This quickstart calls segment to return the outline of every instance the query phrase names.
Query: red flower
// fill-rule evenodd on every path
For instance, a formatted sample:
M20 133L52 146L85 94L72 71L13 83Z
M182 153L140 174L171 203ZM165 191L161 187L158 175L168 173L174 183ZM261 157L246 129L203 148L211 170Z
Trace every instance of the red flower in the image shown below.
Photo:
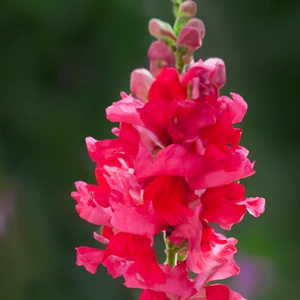
M209 95L218 98L220 88L224 85L226 80L225 65L222 59L215 58L211 58L203 62L201 59L196 63L192 64L190 68L183 76L183 83L186 85L190 83L192 84L192 95L193 99Z
M243 298L237 293L231 290L230 289L229 287L221 284L214 284L216 285L212 285L205 287L206 295L206 299L209 300L218 300L222 299L235 300L246 300Z
M191 297L185 298L179 296L167 294L161 292L157 292L150 290L144 290L141 295L140 300L246 300L242 296L235 292L231 290L228 286L220 284L216 284L208 286L203 288L196 294Z
M104 265L113 277L125 276L135 276L139 275L147 284L152 285L156 283L162 283L166 281L166 276L157 263L154 250L150 245L150 242L148 238L131 234L119 232L111 237L105 250L101 250L85 247L81 247L77 248L77 265L83 265L90 273L95 273L97 268L100 263Z
M111 222L112 226L120 231L134 234L147 237L151 240L151 246L153 242L154 235L162 231L166 228L157 223L156 215L149 214L143 210L138 208L131 208L120 203L119 203L115 209ZM163 224L168 222L162 222Z
M199 217L201 214L200 207L198 207L193 216L187 220L178 225L169 238L178 248L186 239L188 242L188 246L186 262L187 267L193 272L200 275L199 280L205 274L209 274L209 280L217 280L224 279L230 276L236 275L239 271L239 269L236 265L233 259L234 254L236 251L235 245L238 241L232 238L226 239L223 235L215 233L212 227L207 226L205 223L203 227Z
M168 224L174 226L178 224L181 220L186 218L192 215L192 210L188 208L188 201L189 189L186 182L184 178L176 176L164 175L160 175L162 176L157 176L145 187L144 192L144 201L146 205L152 205L153 211L154 216L157 222L161 224Z
M170 300L170 298L166 296L166 294L162 292L157 292L150 290L148 290L144 289L139 299L142 300Z
M157 293L153 293L147 292L146 294L153 296L153 295L163 297L163 293L177 296L186 299L198 292L197 291L195 284L188 276L188 271L186 268L184 263L182 263L171 269L169 265L160 265L161 270L163 271L166 276L166 282L162 283L157 282L151 285L148 284L148 283L136 276L125 274L125 286L132 288L139 288L152 290ZM143 297L147 297L144 294Z
M217 222L223 229L230 230L233 225L241 221L243 217L247 210L252 214L257 217L264 212L264 206L265 200L262 198L250 198L246 199L244 196L245 192L245 188L241 184L235 183L231 183L231 184L219 187L211 188L207 189L201 197L201 202L203 205L203 212L202 217L209 222Z
M72 197L77 201L76 210L82 218L95 225L101 225L101 234L94 233L94 238L106 246L105 250L85 247L77 247L77 264L84 266L90 273L95 273L99 264L103 265L113 277L124 276L126 287L143 289L140 300L244 300L241 296L220 284L206 286L209 281L224 279L237 274L239 269L234 260L237 240L216 233L209 223L216 222L224 229L228 230L242 219L247 210L256 217L263 213L265 202L263 198L245 198L245 188L236 181L254 174L253 164L247 157L249 152L240 145L242 130L232 126L242 121L248 106L240 95L232 93L231 98L219 95L226 78L225 65L221 59L214 58L194 63L192 56L195 49L201 46L205 31L202 20L192 18L197 10L194 1L186 1L174 9L177 19L173 28L168 24L156 19L152 20L149 27L151 34L161 40L153 43L148 52L151 73L145 69L134 70L131 75L130 88L135 97L121 92L121 99L106 109L107 118L112 122L120 122L119 126L111 129L116 138L98 141L88 136L86 140L89 155L96 164L96 185L76 182L77 191L72 193ZM153 247L154 237L163 231L166 247L167 263L159 265ZM192 271L195 275L193 280L189 275Z
M113 214L108 200L109 196L109 191L106 190L98 186L93 185L89 185L85 183L80 181L75 183L78 192L72 192L71 196L78 202L76 209L81 218L82 218L93 224L98 225L109 225Z

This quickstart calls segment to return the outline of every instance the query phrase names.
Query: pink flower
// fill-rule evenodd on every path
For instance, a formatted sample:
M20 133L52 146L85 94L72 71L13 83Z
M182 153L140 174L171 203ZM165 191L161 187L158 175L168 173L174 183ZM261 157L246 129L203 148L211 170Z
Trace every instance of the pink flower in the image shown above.
M182 263L171 269L169 265L160 265L161 270L163 271L166 276L166 281L162 283L158 282L152 285L150 285L146 282L137 276L133 276L133 273L131 276L125 275L125 286L132 288L136 288L149 289L157 293L160 297L164 297L162 293L169 294L174 296L184 298L182 299L187 299L193 294L197 293L194 282L188 276L188 271L186 268L184 263ZM146 292L146 294L150 295L153 293ZM146 297L145 295L141 297Z
M164 42L160 41L156 41L151 44L151 45L148 51L148 58L150 62L150 70L153 75L157 75L161 70L164 67L175 67L175 57L172 51L171 50Z
M184 177L165 175L160 175L162 176L157 176L145 187L144 192L144 202L147 206L151 204L156 221L161 224L168 224L172 226L176 225L183 219L187 217L192 215L192 211L188 207L188 201L189 189Z
M158 19L154 18L150 20L149 25L149 30L150 34L159 40L163 40L167 41L172 40L176 41L176 37L172 27L171 26L171 25Z
M110 225L110 221L112 217L112 211L108 200L110 196L108 191L98 186L93 185L89 185L85 183L80 181L75 183L78 192L72 192L71 195L78 203L76 206L76 209L80 217L93 224L98 225Z
M162 292L157 292L150 290L144 290L141 295L140 300L222 300L246 300L242 296L235 292L231 290L228 286L220 284L215 284L203 288L196 294L188 298L164 293Z
M188 248L186 264L189 269L200 276L209 272L209 280L220 280L237 274L239 270L233 259L234 254L236 251L235 245L238 241L232 238L226 239L222 234L216 234L213 229L205 224L203 226L199 219L199 210L196 210L194 216L178 225L170 237L170 241L179 247L186 238L188 241Z
M231 184L219 187L211 188L207 189L201 196L201 202L203 205L203 212L202 217L209 222L217 222L223 229L230 230L233 225L241 221L243 217L247 210L253 215L257 217L264 212L264 208L265 200L262 198L245 198L245 188L240 184L233 182Z
M78 247L77 249L76 247L77 253L77 259L76 264L79 266L84 266L89 273L95 274L99 264L103 261L104 251L95 248L83 247Z
M219 91L222 86L224 86L226 79L225 67L224 63L221 59L215 58L211 58L203 62L204 61L200 60L196 63L192 64L189 70L183 76L182 82L186 85L191 82L192 86L192 95L193 99L194 99L208 95L213 96L219 98Z
M179 35L177 40L177 44L180 49L184 49L185 50L185 54L183 58L184 63L188 65L191 61L191 57L194 51L201 47L202 45L202 39L204 38L205 34L205 28L203 23L200 19L194 18L189 20L185 26L183 26L179 33ZM192 10L186 13L192 14L193 13L193 9L191 6L192 1L189 1L182 3L182 5L186 5L188 9Z
M170 300L170 298L166 296L166 294L162 292L157 292L150 290L144 289L139 299L142 300Z
M130 276L134 273L134 276L139 275L147 284L152 285L156 283L162 283L166 281L166 276L157 263L154 250L150 245L149 239L141 236L119 232L111 237L105 250L101 250L85 247L81 247L77 248L77 265L83 265L90 273L95 273L99 264L103 264L107 269L109 274L110 274L114 277L118 277L123 275Z
M223 299L230 300L247 300L242 297L242 296L235 292L231 290L228 286L220 284L216 284L205 287L198 295L197 295L189 299L190 300L219 300Z
M195 2L190 0L188 1L186 1L180 4L179 10L179 14L180 16L193 17L196 15L197 10L197 6Z
M154 80L153 76L152 75L148 70L144 69L135 69L131 74L130 85L130 89L133 94L135 94L138 99L142 101L147 101L148 97L148 92Z
M131 73L130 88L132 95L121 92L121 99L106 109L107 119L112 122L119 122L119 126L111 129L116 138L99 141L91 137L86 138L88 153L96 164L95 173L97 184L88 184L81 181L75 183L77 190L70 195L77 201L76 209L80 217L93 224L101 226L101 234L94 233L94 238L105 246L104 250L86 247L77 247L77 264L85 267L88 272L95 273L101 263L113 277L123 276L127 287L143 289L140 300L244 300L241 296L222 284L206 285L212 281L225 279L238 274L239 269L234 260L237 240L218 233L208 224L215 222L223 229L230 230L233 225L241 221L246 211L256 217L264 212L265 200L258 197L245 199L245 189L238 181L254 174L253 164L248 158L248 150L240 145L242 130L233 126L242 121L247 109L247 104L241 96L231 92L231 98L220 95L220 89L224 86L226 79L225 64L221 59L212 58L194 63L192 56L194 50L201 46L205 31L202 21L196 18L190 19L196 12L196 5L193 1L173 2L176 19L173 29L169 24L154 18L149 22L149 30L159 41L154 42L149 49L150 70L136 69ZM153 248L154 237L163 232L167 258L165 264L159 264Z
M193 50L193 51L202 46L202 39L204 38L205 34L205 29L204 24L200 19L194 18L190 20L189 20L187 24L182 28L180 32L177 40L177 44L182 47L186 46L186 47ZM191 7L191 1L189 1L182 5L190 6Z
M204 164L202 169L197 176L194 177L189 180L188 183L190 187L196 189L200 189L219 186L228 184L232 182L240 179L245 178L254 174L253 165L247 158L247 152L244 151L244 149L237 149L235 152L228 148L225 153L220 150L216 145L212 144L207 146L205 151L204 158Z

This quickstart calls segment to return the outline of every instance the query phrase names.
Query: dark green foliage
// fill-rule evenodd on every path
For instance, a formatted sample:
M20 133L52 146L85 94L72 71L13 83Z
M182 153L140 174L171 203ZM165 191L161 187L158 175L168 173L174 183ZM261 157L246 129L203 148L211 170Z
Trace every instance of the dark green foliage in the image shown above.
M0 1L0 170L1 188L8 184L16 189L15 214L9 219L7 236L0 240L0 299L19 300L62 300L137 299L137 292L123 288L121 280L112 280L101 266L96 276L75 265L75 246L85 245L96 246L91 234L96 228L79 218L74 208L75 203L69 194L74 189L73 182L80 179L94 184L93 166L87 154L84 138L90 135L97 139L109 138L111 125L105 118L105 109L111 102L119 100L119 91L129 92L129 74L135 68L148 66L146 53L152 39L147 31L148 20L153 16L172 22L171 2L167 0L51 0ZM267 200L266 213L258 219L247 216L242 224L236 226L228 236L236 236L240 241L238 245L239 252L267 258L274 266L274 287L269 299L296 299L299 295L298 255L300 248L298 229L299 209L298 189L299 149L299 104L298 95L300 39L300 2L296 1L249 1L199 0L199 15L206 25L207 35L197 56L205 58L216 56L223 58L226 64L228 83L223 93L234 91L243 95L250 108L242 126L244 133L242 142L250 151L250 158L257 161L257 175L244 181L249 196L264 196ZM258 293L254 299L264 300Z

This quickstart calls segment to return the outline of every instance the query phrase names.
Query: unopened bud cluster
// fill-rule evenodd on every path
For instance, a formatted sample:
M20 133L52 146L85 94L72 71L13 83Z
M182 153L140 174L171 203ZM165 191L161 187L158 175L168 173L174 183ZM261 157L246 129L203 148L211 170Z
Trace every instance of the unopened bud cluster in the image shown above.
M173 67L175 66L182 71L183 66L192 62L194 51L201 47L203 39L205 35L205 28L203 22L199 19L194 17L197 11L197 4L193 1L189 0L183 2L177 3L178 9L174 9L176 18L175 23L173 27L169 24L158 19L151 19L149 23L149 30L151 35L158 39L158 42L154 42L150 48L148 53L148 57L150 61L150 69L153 74L157 74L160 68L164 66ZM166 55L158 56L156 53L163 53ZM166 50L166 45L168 46L168 50Z

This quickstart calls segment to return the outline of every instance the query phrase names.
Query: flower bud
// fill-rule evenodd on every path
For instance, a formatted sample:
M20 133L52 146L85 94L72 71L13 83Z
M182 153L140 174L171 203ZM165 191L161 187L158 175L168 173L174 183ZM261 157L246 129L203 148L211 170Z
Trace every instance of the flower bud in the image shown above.
M190 49L192 47L193 51L202 46L202 40L205 34L205 28L203 23L200 19L194 18L190 20L189 21L181 30L178 37L177 44L180 46L186 47Z
M195 2L190 0L189 0L180 4L179 11L179 16L185 16L191 18L195 16L197 11L197 6Z
M178 37L177 44L182 47L190 48L195 49L200 48L202 44L202 40L200 35L197 29L192 27L188 25L185 25L181 30Z
M157 41L152 43L148 51L148 57L150 61L150 69L151 73L155 76L160 72L161 68L165 66L168 67L175 67L175 57L172 51L171 50L164 42L160 41Z
M148 92L154 80L154 79L151 73L147 70L143 68L139 69L135 69L131 74L130 85L130 89L133 94L135 94L136 98L142 101L146 102L148 98Z
M149 23L149 30L150 34L159 40L162 40L168 42L172 42L176 41L176 37L171 25L158 19L151 19Z
M205 34L205 27L203 21L197 18L193 18L189 20L188 25L192 27L197 29L202 39L204 38Z
M194 51L202 46L202 38L203 38L205 34L205 30L203 22L200 19L194 18L190 20L189 20L187 24L183 26L179 33L179 35L177 41L177 45L182 48L185 48L186 52L185 56L183 57L185 64L189 64L191 60L191 57Z
M225 85L226 79L226 72L225 65L223 60L218 58L210 58L203 62L202 66L206 68L209 73L209 81L215 86L219 88L223 87Z

